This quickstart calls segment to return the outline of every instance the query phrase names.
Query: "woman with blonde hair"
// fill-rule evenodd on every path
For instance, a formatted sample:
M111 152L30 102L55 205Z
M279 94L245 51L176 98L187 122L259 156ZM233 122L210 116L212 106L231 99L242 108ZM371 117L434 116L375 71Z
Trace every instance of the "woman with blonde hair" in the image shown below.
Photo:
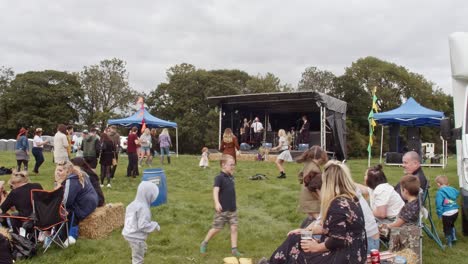
M56 188L63 187L64 189L64 199L63 201L66 206L68 213L69 222L72 230L77 230L78 223L84 219L95 210L98 204L98 196L89 179L81 170L79 167L73 165L73 163L69 161L63 161L58 163L55 170L55 174ZM77 238L77 232L70 232L69 243L72 244Z
M43 189L41 185L37 183L30 183L29 180L28 173L25 171L14 171L11 176L9 181L9 185L11 186L12 190L6 197L4 201L0 204L0 214L4 214L12 208L14 207L17 212L14 216L24 217L28 217L33 213L31 200L30 193L32 189ZM22 222L16 219L11 218L11 224L13 228L14 232L18 232L19 228L22 226Z
M329 161L324 167L324 172L322 175L322 185L320 193L321 197L321 210L322 220L320 221L321 225L311 225L306 229L312 233L322 235L320 241L313 239L301 239L301 232L306 231L303 229L297 229L290 232L286 240L272 255L269 261L264 260L260 263L291 263L294 259L294 263L366 263L366 253L367 247L365 225L363 214L356 191L356 186L351 177L350 172L346 165L336 161Z
M139 166L143 165L142 164L143 158L144 160L146 156L146 164L149 165L148 160L150 160L151 150L151 142L152 142L151 138L150 129L148 128L146 128L143 133L140 137L139 139L140 145L139 162Z
M220 151L224 154L225 154L229 155L233 157L235 162L236 162L236 154L238 150L239 152L240 147L238 143L238 139L237 138L233 133L231 129L232 128L226 128L224 131L222 140L220 148Z
M280 129L278 132L279 139L278 144L279 145L271 149L275 151L280 151L280 153L277 157L275 163L277 167L280 172L280 175L276 178L286 178L286 175L284 171L284 166L283 168L284 161L291 162L293 161L292 157L289 150L289 145L290 143L286 133L284 129Z
M161 164L165 163L164 162L164 155L167 155L168 164L170 164L170 156L169 149L172 145L171 139L167 128L164 128L159 136L159 140L161 155Z

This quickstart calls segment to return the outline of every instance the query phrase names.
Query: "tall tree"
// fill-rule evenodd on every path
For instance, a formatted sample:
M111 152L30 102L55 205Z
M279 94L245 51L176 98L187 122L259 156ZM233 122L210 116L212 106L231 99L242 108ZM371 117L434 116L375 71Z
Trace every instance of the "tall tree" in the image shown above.
M12 81L14 77L14 73L12 69L2 66L0 69L0 137L5 137L14 132L9 130L7 123L10 118L10 110L8 106L10 105L9 98L7 95Z
M147 101L151 112L162 118L171 120L177 122L179 130L180 146L180 151L188 153L198 153L203 146L213 147L217 147L218 135L218 116L216 108L208 105L206 98L210 96L216 96L242 94L256 92L268 92L281 91L285 86L280 84L279 79L272 74L268 74L264 76L251 77L245 72L237 70L219 70L207 71L202 69L198 69L193 65L184 63L171 67L167 72L167 82L159 84L157 88L151 93Z
M104 129L109 119L116 116L120 112L126 112L129 106L136 98L136 91L131 88L128 83L128 75L125 62L116 58L101 61L98 65L85 66L79 74L80 83L85 95L81 103L80 114L83 121L87 126L97 125Z
M256 93L275 92L290 91L290 86L282 84L281 83L280 79L273 74L271 73L266 73L263 77L260 73L256 76L251 78L246 84L246 89L247 87L246 93Z
M298 85L298 91L306 91L310 90L324 93L328 93L333 91L334 85L334 81L336 77L331 71L321 70L316 67L309 67L302 73L302 77Z
M335 80L335 87L331 94L347 102L348 106L347 116L349 120L348 127L354 129L352 133L348 133L348 145L350 154L356 156L364 154L360 145L368 135L368 129L367 118L371 105L371 91L374 86L377 90L377 96L381 101L381 107L382 111L387 111L395 108L399 106L410 97L414 97L417 101L426 107L444 111L450 111L450 107L445 96L441 96L441 90L434 90L434 84L423 77L422 75L408 71L405 67L401 66L373 57L367 57L359 59L346 69L344 74ZM438 138L437 133L433 130L423 129L423 138L432 142L437 142ZM378 149L379 145L374 143L373 150L374 154Z
M11 111L7 126L11 129L16 129L21 126L30 127L42 127L46 133L54 133L58 123L63 123L67 124L77 122L78 116L77 108L83 94L76 75L65 72L47 70L39 72L27 72L16 76L7 92L7 97L9 101L8 107Z

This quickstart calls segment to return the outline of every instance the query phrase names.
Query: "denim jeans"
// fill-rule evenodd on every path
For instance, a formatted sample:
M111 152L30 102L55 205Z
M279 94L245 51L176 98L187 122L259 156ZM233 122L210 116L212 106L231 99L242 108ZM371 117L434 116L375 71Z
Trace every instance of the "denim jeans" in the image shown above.
M380 246L380 243L379 238L375 239L371 237L367 237L367 241L368 245L367 254L370 254L370 252L372 249L376 249L378 250Z

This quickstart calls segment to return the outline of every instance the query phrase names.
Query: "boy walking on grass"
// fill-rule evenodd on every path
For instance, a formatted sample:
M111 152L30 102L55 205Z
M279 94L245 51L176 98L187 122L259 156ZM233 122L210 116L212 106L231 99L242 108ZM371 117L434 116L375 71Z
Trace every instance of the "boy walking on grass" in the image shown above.
M219 175L215 177L213 191L213 195L215 211L214 220L211 228L202 242L200 246L200 253L205 254L207 250L207 245L209 240L222 230L225 224L229 222L231 234L231 254L237 257L243 255L237 250L238 221L236 203L235 187L233 174L236 162L232 156L228 155L222 155L220 163L222 171Z
M156 230L159 231L160 227L158 223L154 221L151 221L151 214L150 207L151 203L155 201L159 192L158 185L148 181L144 181L139 184L135 200L127 206L126 211L124 227L122 231L122 234L129 244L132 251L132 264L140 264L144 263L144 256L147 248L146 241L148 234Z
M444 234L446 238L448 247L452 247L453 242L457 241L456 237L454 224L458 216L458 211L459 207L457 203L457 199L459 195L459 191L456 189L448 185L448 177L440 175L435 178L435 180L439 189L436 194L436 209L438 217L442 218Z

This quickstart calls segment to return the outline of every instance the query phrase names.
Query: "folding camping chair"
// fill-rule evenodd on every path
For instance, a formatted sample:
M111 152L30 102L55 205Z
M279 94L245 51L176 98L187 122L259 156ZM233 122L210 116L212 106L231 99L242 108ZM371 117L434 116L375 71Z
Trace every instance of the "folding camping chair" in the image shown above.
M431 205L431 201L429 197L429 187L426 188L426 189L422 191L422 195L420 195L421 206L420 207L421 213L424 210L428 211L421 218L420 224L425 233L429 236L428 237L435 241L438 246L443 250L445 249L445 248L440 239L433 220L431 211L432 211Z
M33 207L33 218L36 240L37 242L37 233L42 231L46 238L44 245L44 251L45 253L53 242L62 248L67 248L60 236L62 232L66 232L66 236L65 239L68 238L68 229L67 212L63 205L63 199L64 191L62 187L53 191L35 190L31 190L31 199Z

